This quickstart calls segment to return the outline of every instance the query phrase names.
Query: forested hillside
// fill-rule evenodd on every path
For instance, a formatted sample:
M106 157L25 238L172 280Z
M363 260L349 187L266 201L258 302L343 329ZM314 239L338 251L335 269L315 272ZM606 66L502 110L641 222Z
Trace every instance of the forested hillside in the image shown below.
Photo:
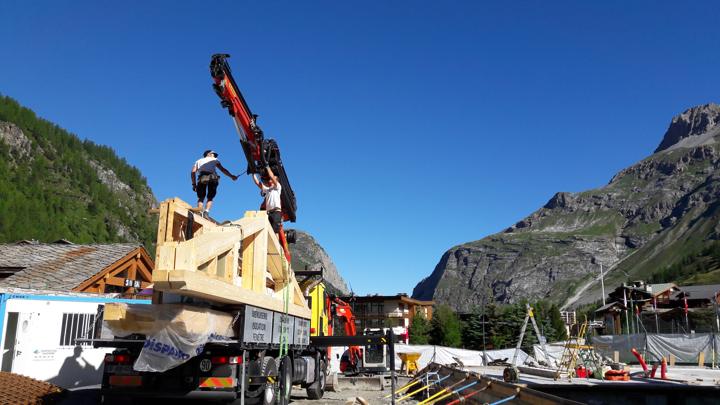
M52 241L63 238L76 243L140 241L151 250L155 229L155 219L148 214L148 210L156 200L139 170L117 156L111 148L83 140L52 123L36 116L33 111L22 106L12 98L0 96L0 242L10 242L23 239L36 239L42 241Z

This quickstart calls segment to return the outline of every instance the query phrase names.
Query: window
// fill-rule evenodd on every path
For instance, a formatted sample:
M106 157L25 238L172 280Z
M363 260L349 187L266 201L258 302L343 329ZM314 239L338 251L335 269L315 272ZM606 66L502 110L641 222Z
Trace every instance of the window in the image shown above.
M90 343L86 342L76 342L77 338L86 339L91 339L95 338L95 314L83 313L63 313L62 324L60 336L60 346L72 346L81 345L90 346Z
M369 306L369 311L367 311L371 314L375 314L382 315L384 312L384 304L382 303L370 303Z

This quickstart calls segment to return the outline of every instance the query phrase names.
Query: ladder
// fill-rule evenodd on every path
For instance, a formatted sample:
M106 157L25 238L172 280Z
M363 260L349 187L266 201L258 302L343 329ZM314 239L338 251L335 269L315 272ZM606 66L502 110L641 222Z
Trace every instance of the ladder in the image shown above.
M516 347L510 367L505 368L503 372L503 380L506 382L510 382L514 383L518 382L518 377L519 371L517 367L517 359L520 351L527 327L529 321L531 321L536 335L541 345L542 351L549 365L550 360L545 343L545 337L541 334L534 317L533 309L530 305L526 303L526 315L520 333Z
M558 368L555 374L555 380L559 379L562 373L567 373L569 380L575 375L575 368L579 355L580 349L585 347L584 343L586 332L587 334L588 323L587 318L580 326L578 334L574 336L570 336L565 345L561 357Z

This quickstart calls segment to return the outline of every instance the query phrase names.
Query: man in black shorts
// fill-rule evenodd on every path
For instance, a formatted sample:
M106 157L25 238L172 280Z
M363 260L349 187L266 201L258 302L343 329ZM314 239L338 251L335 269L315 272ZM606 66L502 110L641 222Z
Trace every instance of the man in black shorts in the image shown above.
M218 169L234 181L239 177L232 174L222 166L217 158L218 154L211 150L206 150L203 154L203 158L196 161L191 170L191 176L193 191L196 191L198 199L197 207L202 210L202 216L207 217L212 206L213 200L216 194L219 181L219 175L215 172ZM203 205L207 196L207 202L203 211ZM198 176L196 181L196 172Z

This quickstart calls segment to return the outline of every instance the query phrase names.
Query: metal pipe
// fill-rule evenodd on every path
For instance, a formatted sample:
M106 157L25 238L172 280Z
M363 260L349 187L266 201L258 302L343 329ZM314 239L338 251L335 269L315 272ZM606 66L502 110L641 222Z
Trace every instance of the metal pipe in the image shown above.
M434 404L454 394L456 394L480 382L480 380L477 380L472 383L466 385L456 390L451 391L446 393L432 402L432 404Z
M240 403L241 405L245 405L245 386L246 380L245 382L246 368L246 350L242 350L242 357L241 378L241 394Z
M487 385L477 390L471 392L452 401L445 405L454 405L481 392L487 389L490 385L490 384Z
M428 404L437 397L445 393L450 391L455 392L451 390L463 382L467 381L467 377L466 379L461 380L447 387L445 387L440 390L439 391L428 398L420 402L418 405L423 405Z
M424 386L410 393L405 395L402 397L398 399L398 401L402 401L413 396L414 395L426 389L431 386L436 384L450 377L451 374L446 375L448 376L443 377L438 380Z
M389 398L393 395L395 395L410 388L411 387L421 382L421 381L422 380L418 379L414 381L411 380L411 381L407 384L400 388L396 391L383 397L384 398Z
M516 398L517 396L517 394L516 394L509 397L490 403L489 405L497 405L502 404L506 402L510 401Z

